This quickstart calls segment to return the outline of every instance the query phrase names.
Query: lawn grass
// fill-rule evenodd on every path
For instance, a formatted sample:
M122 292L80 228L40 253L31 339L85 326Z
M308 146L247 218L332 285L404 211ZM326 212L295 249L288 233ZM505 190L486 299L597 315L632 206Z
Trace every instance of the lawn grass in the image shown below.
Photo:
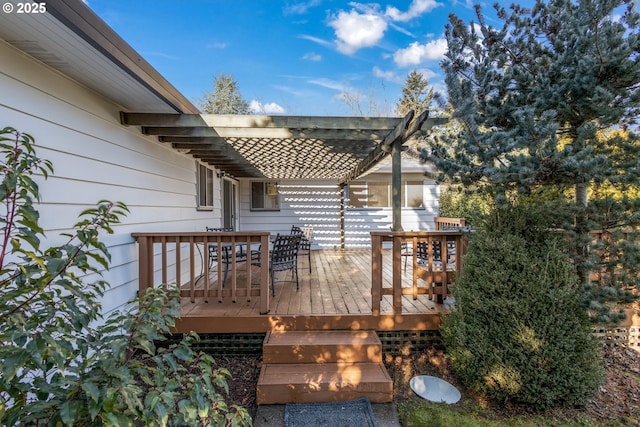
M435 403L424 401L408 401L399 405L398 409L400 422L403 427L524 427L610 427L630 425L634 425L633 422L628 423L624 420L607 423L597 422L587 418L581 418L569 420L556 420L545 418L541 416L529 417L499 417L476 404L465 402L454 405L449 405L442 403Z

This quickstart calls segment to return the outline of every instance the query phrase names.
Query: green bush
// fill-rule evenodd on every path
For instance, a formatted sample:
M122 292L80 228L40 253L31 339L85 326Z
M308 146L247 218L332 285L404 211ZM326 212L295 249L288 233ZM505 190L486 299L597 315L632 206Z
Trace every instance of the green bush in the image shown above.
M102 318L100 300L108 286L99 273L108 268L109 253L100 239L101 234L113 232L112 228L128 210L123 204L104 201L82 213L82 218L59 246L40 248L44 230L38 225L39 213L33 204L41 197L34 176L48 176L53 170L50 163L35 156L34 139L11 128L0 129L0 171L2 178L0 189L2 244L0 251L0 426L24 425L81 426L252 425L245 408L227 407L224 398L227 388L228 370L216 369L212 357L192 351L190 344L195 335L167 348L157 348L156 344L172 327L181 307L176 287L149 290L124 311L115 313L107 319Z
M493 198L491 194L485 193L478 187L463 187L459 185L452 184L443 188L440 194L439 201L439 216L445 217L466 218L466 224L472 226L478 223L483 215L487 214L493 204Z
M453 291L457 308L445 318L441 329L448 355L461 378L473 390L501 400L508 399L540 408L563 406L584 405L597 391L602 380L601 354L599 344L591 332L586 311L585 295L578 284L575 269L569 261L562 236L547 229L546 220L530 208L513 207L501 210L490 216L472 237L464 261L464 267Z

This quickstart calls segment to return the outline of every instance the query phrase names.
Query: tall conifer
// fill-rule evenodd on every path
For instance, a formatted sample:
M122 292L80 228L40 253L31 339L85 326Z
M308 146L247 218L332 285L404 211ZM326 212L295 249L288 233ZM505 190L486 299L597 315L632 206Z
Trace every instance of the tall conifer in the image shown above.
M588 190L590 185L602 183L638 184L640 179L640 161L636 122L640 108L640 17L631 0L537 0L531 10L514 4L509 10L496 5L497 16L503 22L499 28L489 26L478 6L476 10L478 22L470 25L451 14L446 30L448 49L443 65L453 117L462 128L430 142L429 157L451 181L466 184L488 184L505 192L510 189L528 192L535 188L549 185L572 187L575 194L573 231L584 238L576 246L581 277L586 284L587 269L580 268L581 260L585 255L587 230L594 225L588 222ZM612 129L622 129L626 132L605 133Z
M214 79L214 86L213 91L205 94L204 99L199 102L199 107L203 113L210 114L250 114L249 103L241 97L238 84L234 79L232 75L222 73Z

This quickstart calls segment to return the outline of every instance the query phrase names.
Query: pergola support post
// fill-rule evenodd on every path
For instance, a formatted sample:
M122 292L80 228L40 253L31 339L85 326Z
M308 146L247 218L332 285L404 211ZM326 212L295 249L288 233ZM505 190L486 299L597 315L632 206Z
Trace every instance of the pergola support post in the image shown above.
M402 183L401 174L402 176L401 165L402 141L392 144L391 154L392 162L392 181L391 185L392 197L392 231L402 231Z
M339 212L340 234L340 249L344 251L346 247L345 242L345 202L346 184L340 184L340 195Z

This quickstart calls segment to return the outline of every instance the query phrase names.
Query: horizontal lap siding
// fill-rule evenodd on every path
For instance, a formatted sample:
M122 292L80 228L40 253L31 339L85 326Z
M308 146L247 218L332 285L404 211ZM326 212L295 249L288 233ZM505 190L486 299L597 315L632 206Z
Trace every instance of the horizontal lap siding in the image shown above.
M133 297L137 289L138 263L137 245L130 236L132 232L155 231L201 231L207 226L217 226L220 222L219 184L216 182L214 211L196 211L196 171L194 160L171 149L154 138L142 136L138 127L125 127L119 124L119 106L26 56L0 41L0 107L1 127L10 126L35 137L38 156L53 161L54 173L48 180L38 179L43 199L38 207L49 244L57 244L64 240L59 234L67 231L76 222L81 211L96 204L101 199L125 202L131 211L115 229L115 235L104 236L112 256L110 271L102 277L111 285L105 296L103 307L107 311L120 307Z
M347 248L356 249L369 248L371 244L370 231L389 231L393 221L391 208L347 208L345 215L345 244ZM423 208L402 208L401 215L401 222L404 230L422 230L426 231L434 229L434 219L437 215L439 203L439 186L432 180L426 178L423 173L409 172L402 174L402 182L409 181L423 181ZM373 173L364 177L364 181L379 182L391 182L391 174Z
M272 233L288 233L292 225L309 226L314 227L314 242L313 249L331 249L340 247L340 215L339 211L340 195L339 187L332 181L293 181L279 180L280 211L250 211L251 180L240 180L240 230L266 230ZM364 209L345 209L345 244L347 249L366 248L371 246L370 231L388 231L392 221L392 210L388 208L375 209L368 208ZM432 181L419 174L403 175L403 180L425 180L423 189L424 208L416 209L408 208L402 209L402 222L405 230L433 230L435 217L438 211L439 186ZM382 177L374 175L376 180Z
M312 226L314 230L313 244L312 249L326 249L338 247L340 243L339 226L339 206L340 194L339 187L334 183L326 181L303 181L283 180L279 181L280 211L250 211L251 185L252 180L240 180L240 230L262 230L269 231L273 234L280 233L289 233L292 225L304 227Z

